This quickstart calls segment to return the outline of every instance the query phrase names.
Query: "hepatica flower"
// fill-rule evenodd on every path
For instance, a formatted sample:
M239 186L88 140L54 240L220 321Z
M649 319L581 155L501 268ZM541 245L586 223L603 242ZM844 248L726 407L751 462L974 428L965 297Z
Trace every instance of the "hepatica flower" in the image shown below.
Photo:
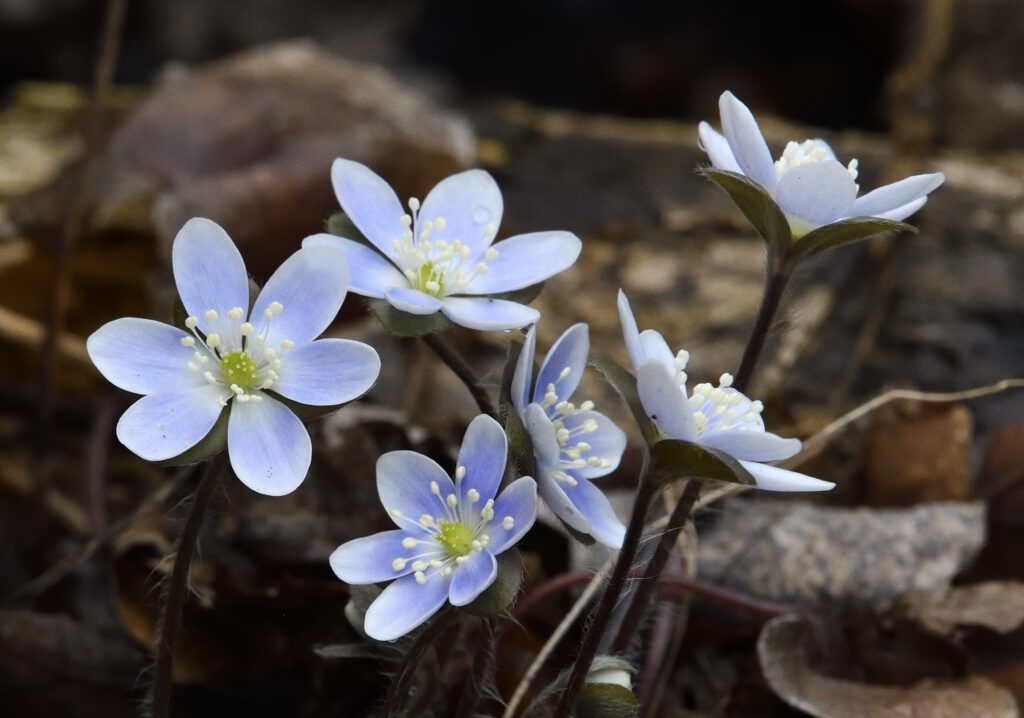
M365 393L376 380L381 366L375 350L362 343L341 339L316 339L334 319L346 295L347 273L343 258L336 249L320 246L301 249L284 262L265 285L249 311L249 279L240 253L223 229L210 220L196 218L186 223L175 239L172 251L173 271L178 292L189 318L184 322L189 331L148 319L124 318L107 323L88 338L87 347L93 363L110 382L127 391L144 395L122 415L117 426L118 439L145 460L162 461L180 456L207 436L223 413L227 412L227 445L232 468L240 480L259 493L279 496L293 491L305 478L311 459L311 440L301 420L275 395L310 406L330 406L347 402Z
M761 416L763 405L731 387L732 377L728 374L721 375L718 388L706 383L695 385L692 395L687 393L685 369L690 355L682 350L673 354L663 336L655 330L639 331L625 294L620 289L618 307L626 347L637 378L637 389L644 409L662 435L668 438L692 442L720 451L736 459L755 479L757 488L774 491L823 491L833 489L835 484L764 463L786 459L798 453L802 443L797 439L783 438L766 431Z
M530 329L515 369L511 391L514 408L523 421L532 441L540 496L556 515L571 528L614 548L620 548L626 529L616 516L606 496L592 483L593 479L605 476L617 468L626 445L626 434L605 416L595 411L593 402L585 401L578 405L570 401L582 378L589 353L588 326L581 323L570 328L554 344L546 357L533 387L533 374L536 339L535 328Z
M699 127L700 141L714 168L742 174L757 183L773 198L785 215L796 239L816 228L846 219L868 217L899 221L909 217L926 203L928 194L940 186L945 179L942 173L915 175L884 186L858 197L858 162L855 158L845 166L839 162L830 146L822 139L808 139L801 143L789 142L778 160L774 160L756 121L749 108L728 91L721 95L719 105L724 137L703 121Z
M457 607L469 604L494 582L498 571L495 557L513 546L531 527L536 517L536 484L531 477L521 477L497 494L506 464L507 442L503 429L494 419L481 414L467 428L453 479L432 459L411 451L394 451L381 456L377 464L377 485L380 499L397 529L350 541L337 548L329 560L339 578L354 585L392 582L369 607L364 622L365 633L379 641L395 640L422 624L448 601Z
M538 321L539 312L518 302L488 296L525 288L545 280L573 265L581 250L581 241L570 232L554 231L523 234L492 244L503 213L503 198L493 178L483 170L471 170L448 177L433 188L422 203L411 197L405 209L390 185L368 168L350 160L336 159L332 168L332 182L343 210L376 250L355 241L323 233L307 238L304 245L325 244L340 248L349 264L352 291L371 298L382 298L398 310L417 315L431 315L439 311L456 324L479 330L513 330Z

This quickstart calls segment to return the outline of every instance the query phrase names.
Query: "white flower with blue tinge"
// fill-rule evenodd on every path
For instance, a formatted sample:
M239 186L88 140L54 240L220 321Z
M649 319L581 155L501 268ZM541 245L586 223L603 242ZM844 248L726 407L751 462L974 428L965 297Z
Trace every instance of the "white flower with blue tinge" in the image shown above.
M488 172L473 169L448 177L432 189L422 203L411 197L406 210L391 187L370 169L354 161L336 159L332 168L332 182L340 203L348 217L377 251L359 242L322 233L305 239L304 245L325 244L340 248L349 263L352 291L371 298L382 298L395 308L415 315L431 315L439 311L453 323L479 330L513 330L538 321L539 312L518 302L487 297L535 285L572 266L581 251L581 242L574 234L560 230L517 235L492 245L502 217L503 203L497 184Z
M507 439L500 424L483 414L470 422L460 450L453 480L434 460L412 451L394 451L381 456L377 464L377 486L381 502L398 528L347 542L334 551L329 562L339 578L350 584L371 584L393 581L368 608L363 625L367 635L385 642L399 638L422 624L448 601L457 607L469 604L494 582L498 572L495 556L514 546L535 523L538 490L532 477L520 477L498 494L506 463Z
M764 463L787 459L799 452L802 443L797 439L780 437L765 430L761 414L763 407L760 401L752 401L738 390L731 388L732 378L730 374L722 374L718 388L706 383L695 386L692 395L687 394L685 369L690 355L683 349L674 355L663 336L655 330L639 331L625 294L619 290L618 307L627 352L636 374L638 395L645 410L661 434L668 438L697 443L735 458L756 479L756 488L774 491L830 491L835 484Z
M778 160L774 160L751 110L727 90L720 96L719 107L724 136L716 131L706 121L699 124L700 141L714 168L742 174L760 185L776 202L787 218L795 236L799 237L818 227L846 219L868 217L900 221L910 216L926 203L928 195L945 181L942 173L915 175L884 186L858 197L858 162L855 158L845 166L839 162L830 146L822 139L808 139L801 143L789 142Z
M124 318L107 323L88 338L87 349L94 364L113 385L143 396L123 414L117 425L117 437L128 448L145 460L160 461L178 457L205 438L224 411L228 409L228 450L233 471L249 488L267 495L284 495L296 489L307 473L311 458L311 440L301 420L270 392L305 405L330 406L351 401L369 390L379 376L380 362L376 351L363 343L341 339L316 339L334 320L346 295L347 273L341 253L330 247L308 247L295 252L269 279L250 310L249 281L241 255L225 231L211 220L196 218L185 224L175 239L171 253L177 290L188 315L187 331L150 319Z
M617 468L627 442L626 434L604 415L594 410L593 401L584 401L578 405L570 401L583 376L589 352L589 327L582 323L569 328L552 346L540 368L534 389L533 376L536 337L535 328L530 329L516 366L511 389L511 396L515 411L522 419L532 441L540 495L553 512L570 527L613 548L621 548L625 529L602 491L592 484L592 480L609 474Z

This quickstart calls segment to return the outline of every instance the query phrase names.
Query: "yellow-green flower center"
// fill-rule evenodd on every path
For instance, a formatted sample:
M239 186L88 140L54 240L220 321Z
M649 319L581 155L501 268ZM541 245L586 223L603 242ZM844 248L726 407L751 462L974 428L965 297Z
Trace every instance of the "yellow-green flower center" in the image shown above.
M436 297L440 297L444 295L444 273L436 270L433 261L426 261L421 266L416 276L418 287L415 287L423 292Z
M224 382L229 386L236 385L245 391L253 388L256 382L257 368L251 357L245 351L235 351L224 354L221 359L221 372Z
M438 525L439 532L437 540L449 555L453 557L463 556L469 553L472 548L472 542L473 538L469 528L460 522L453 522L441 521Z

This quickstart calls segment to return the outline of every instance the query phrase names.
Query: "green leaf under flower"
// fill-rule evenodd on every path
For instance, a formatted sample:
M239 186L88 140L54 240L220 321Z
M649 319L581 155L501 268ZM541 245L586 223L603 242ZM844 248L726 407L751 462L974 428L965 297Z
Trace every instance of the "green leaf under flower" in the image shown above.
M724 170L708 168L702 170L703 174L721 188L732 200L767 244L769 253L769 265L775 267L787 254L793 242L792 230L784 214L775 202L761 186L741 174Z
M616 391L626 403L638 425L647 444L653 446L661 436L659 431L645 410L638 394L636 378L629 371L613 360L601 358L592 358L589 363L603 374L604 378Z
M844 220L820 227L808 233L795 242L793 250L796 256L810 256L826 250L870 237L885 232L917 232L916 228L907 223L870 217L863 217Z
M737 460L723 453L696 443L674 439L662 439L651 446L651 473L667 482L681 478L718 481L748 485L755 485L755 479Z
M397 309L383 299L369 299L367 305L372 314L377 317L389 334L398 337L415 337L444 332L456 326L442 312L438 311L429 315L415 315Z
M523 567L522 558L518 550L512 548L496 556L497 566L497 574L494 582L473 601L461 609L473 615L485 617L497 616L508 610L514 602L521 588L523 575Z

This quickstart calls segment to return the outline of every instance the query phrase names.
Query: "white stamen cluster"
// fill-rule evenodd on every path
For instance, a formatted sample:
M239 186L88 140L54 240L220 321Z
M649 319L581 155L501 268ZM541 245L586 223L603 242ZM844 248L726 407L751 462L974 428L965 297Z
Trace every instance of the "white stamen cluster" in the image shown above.
M613 463L608 459L594 455L584 456L593 452L593 447L581 438L599 430L598 422L591 418L571 429L567 428L564 420L581 411L588 412L594 409L594 402L588 400L581 403L578 407L572 402L560 398L555 383L548 383L541 406L546 412L554 427L558 444L560 448L559 467L552 470L551 474L554 479L574 488L579 481L567 471L588 467L610 468ZM566 379L572 372L571 367L564 367L559 375L559 381Z
M437 297L460 293L466 289L476 277L486 274L489 269L487 261L492 261L499 256L498 250L490 247L474 262L471 248L459 239L449 242L443 239L432 240L432 233L446 229L446 218L422 219L419 215L420 201L412 197L408 203L410 213L402 215L400 222L404 229L401 240L395 240L392 245L399 265L412 288ZM496 232L495 226L488 224L483 229L484 241L492 240Z
M803 164L835 159L827 144L821 140L810 139L800 143L793 141L788 142L781 157L775 163L776 176L780 178L790 169ZM857 159L852 159L847 166L847 171L855 181L858 176L858 167L859 163Z
M759 401L753 401L741 409L746 399L739 391L730 390L733 380L732 375L726 373L720 376L718 388L706 382L696 385L688 401L696 423L699 436L711 429L720 430L763 430L763 422L760 416L764 405Z

